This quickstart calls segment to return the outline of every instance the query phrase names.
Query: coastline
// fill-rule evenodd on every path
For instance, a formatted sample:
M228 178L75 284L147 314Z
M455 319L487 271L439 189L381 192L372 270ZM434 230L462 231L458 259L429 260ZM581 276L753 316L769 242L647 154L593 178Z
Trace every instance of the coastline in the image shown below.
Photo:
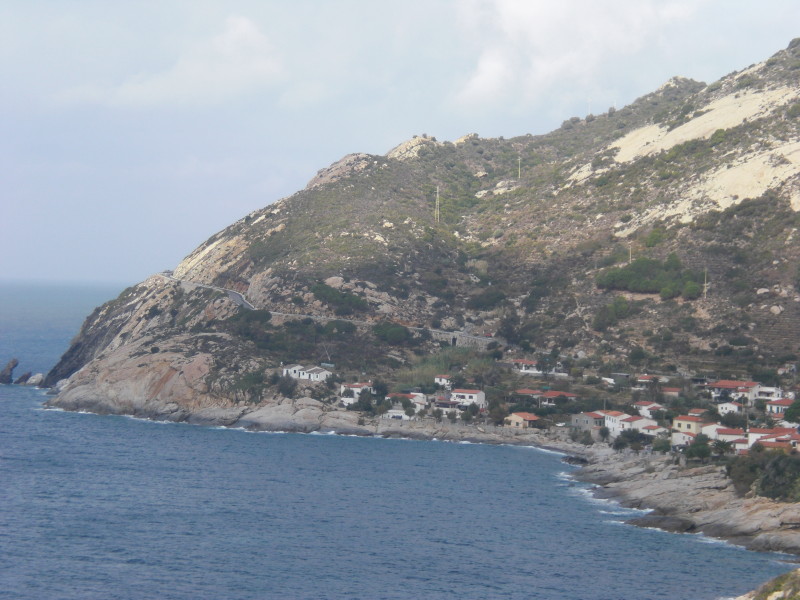
M334 408L308 397L296 399L275 398L268 404L257 406L204 406L198 402L192 406L158 401L125 401L64 393L46 400L45 407L102 414L117 414L157 421L183 422L203 426L239 428L251 431L328 434L501 445L530 446L565 454L565 461L582 466L570 475L576 480L594 485L593 493L598 497L611 499L626 507L650 510L649 514L629 520L628 524L680 533L699 533L742 546L750 550L800 555L800 504L775 502L764 498L738 498L720 465L685 467L675 464L672 456L617 453L605 445L586 446L570 441L568 428L522 431L501 427L435 421L431 419L408 421L364 417L358 413Z

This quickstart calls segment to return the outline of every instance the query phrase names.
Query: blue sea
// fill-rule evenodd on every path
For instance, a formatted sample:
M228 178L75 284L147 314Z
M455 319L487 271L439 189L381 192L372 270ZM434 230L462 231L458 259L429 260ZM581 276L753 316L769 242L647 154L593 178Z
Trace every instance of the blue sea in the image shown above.
M790 556L754 553L700 536L673 534L625 525L624 520L640 513L592 498L588 487L569 480L570 467L555 453L528 448L312 435L256 433L42 409L44 392L24 387L0 385L0 599L251 599L282 598L619 600L702 600L736 596L791 568ZM117 294L118 289L71 295L68 303L55 287L41 300L42 318L32 303L25 303L24 317L14 318L15 304L3 306L0 361L8 354L7 340L18 340L20 368L42 371L55 362L94 305ZM86 305L77 313L73 310L80 295Z

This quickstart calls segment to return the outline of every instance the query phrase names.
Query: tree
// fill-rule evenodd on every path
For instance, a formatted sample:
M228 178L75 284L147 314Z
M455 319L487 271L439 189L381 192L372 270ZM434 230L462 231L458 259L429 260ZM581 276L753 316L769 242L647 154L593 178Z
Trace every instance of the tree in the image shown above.
M608 427L606 426L602 426L599 431L599 434L601 438L606 443L610 435L610 431Z
M692 443L686 450L685 455L689 458L698 458L705 462L705 459L711 455L711 449L709 445L709 437L703 434L698 434Z
M449 412L448 410L447 416L448 418L451 423L455 423L458 417L458 413L454 410L450 410Z
M287 398L292 398L297 388L297 381L288 374L282 377L278 383L278 390L281 395Z
M436 408L431 413L434 418L437 422L441 422L444 415L444 411L440 408Z
M659 437L653 443L652 447L653 451L658 452L669 452L671 449L671 444L669 438Z
M727 454L731 453L733 450L733 446L732 442L719 439L713 441L712 446L714 453L721 456Z
M783 418L787 421L795 423L800 423L800 399L796 399L792 404L786 411Z

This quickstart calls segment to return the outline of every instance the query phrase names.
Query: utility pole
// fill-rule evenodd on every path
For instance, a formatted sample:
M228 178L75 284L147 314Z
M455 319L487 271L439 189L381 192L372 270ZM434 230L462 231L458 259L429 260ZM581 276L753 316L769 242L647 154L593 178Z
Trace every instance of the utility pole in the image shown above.
M436 191L435 214L435 222L438 224L440 221L440 203L439 190L439 186L437 186Z
M629 266L632 262L632 242L629 242Z
M703 299L706 300L707 298L707 293L709 285L708 283L707 270L707 266L704 270L704 274L703 295Z

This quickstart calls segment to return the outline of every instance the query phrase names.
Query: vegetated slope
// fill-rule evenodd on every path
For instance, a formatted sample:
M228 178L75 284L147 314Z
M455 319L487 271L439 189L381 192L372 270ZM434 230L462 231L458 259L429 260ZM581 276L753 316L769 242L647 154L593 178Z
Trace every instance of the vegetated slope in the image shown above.
M800 224L800 39L772 58L708 85L676 77L625 108L568 120L548 135L485 140L473 133L451 143L422 135L381 156L354 154L319 172L304 190L246 216L207 240L175 269L176 282L155 278L132 292L138 303L108 305L100 318L87 323L70 354L50 375L49 381L68 375L90 359L148 335L164 340L188 333L213 335L249 354L256 369L285 360L324 360L333 344L340 363L389 367L416 351L432 350L437 343L423 334L377 339L364 322L388 321L408 326L498 335L497 340L526 350L557 347L599 365L633 361L650 367L741 372L769 367L797 352L800 338L800 255L797 229ZM257 309L321 318L283 327L276 318L245 326L230 319L241 309L210 289L186 287L189 282L240 291ZM609 268L638 258L663 267L659 285L628 273L613 286L598 286ZM186 289L193 290L194 313L185 306ZM220 373L219 349L208 354ZM358 321L356 329L344 325L345 320Z

